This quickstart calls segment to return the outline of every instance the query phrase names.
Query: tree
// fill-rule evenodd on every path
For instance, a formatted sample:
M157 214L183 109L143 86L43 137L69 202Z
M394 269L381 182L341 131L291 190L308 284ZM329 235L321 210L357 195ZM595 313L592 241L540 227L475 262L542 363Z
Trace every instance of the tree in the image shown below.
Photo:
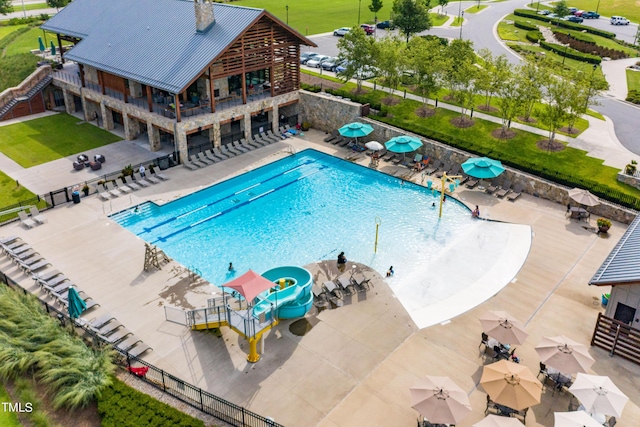
M400 29L400 32L406 36L407 43L412 35L429 29L432 27L427 7L423 0L394 0L393 8L392 8L394 19L394 25Z
M378 69L386 85L392 90L391 95L397 88L402 74L406 68L406 55L404 51L406 46L399 37L395 36L386 37L376 43L376 48L374 49L375 65Z
M555 76L548 79L544 87L544 97L546 102L542 104L542 108L538 112L541 122L548 128L549 134L549 148L553 143L557 129L561 127L562 123L567 119L571 93L575 85L566 79Z
M570 15L570 11L567 5L567 4L566 0L562 0L557 3L556 4L553 10L553 14L554 13L560 18Z
M608 88L608 84L604 78L599 74L595 73L597 66L595 64L592 73L585 73L579 70L568 74L565 78L573 82L572 89L568 95L567 123L569 133L571 133L577 119L582 115L586 113L590 105L598 105L595 99L602 91Z
M443 8L447 6L449 1L447 0L438 0L438 3L441 7L441 16L443 13Z
M496 94L498 97L497 102L500 109L500 114L502 127L501 132L501 136L504 137L514 117L518 114L519 108L518 98L520 90L520 83L517 75L514 71L513 67L509 66L506 71L502 83L497 89Z
M376 25L378 21L377 18L377 14L381 9L383 7L383 3L382 0L371 0L371 2L369 6L368 7L370 11L374 13L374 22Z
M444 76L449 88L451 97L460 105L462 116L466 114L467 110L473 106L473 101L478 89L474 87L474 81L478 72L478 69L475 64L475 55L471 41L456 39L449 44L445 50L445 55L447 59L445 69Z
M517 78L520 83L519 85L520 89L517 100L519 106L519 110L522 114L525 122L531 121L531 116L535 104L541 100L542 96L542 88L549 75L547 67L541 63L540 64L528 58L523 64L516 69Z
M492 97L499 89L503 84L508 72L512 69L504 54L493 58L492 52L483 47L478 53L483 60L484 64L479 70L475 83L479 91L485 95L485 109L489 110Z
M9 13L13 12L12 0L0 0L0 14L6 15Z
M446 61L444 53L445 49L441 42L436 39L425 39L421 37L414 37L409 42L407 48L408 67L415 73L416 83L416 92L423 98L423 102L426 107L430 95L440 90L443 85L442 78Z
M339 51L338 60L345 61L344 65L345 69L341 74L342 78L347 81L355 77L357 81L357 89L359 92L362 88L362 78L365 67L372 63L375 55L375 39L367 36L364 31L359 27L354 27L343 37L338 41L337 46Z
M70 0L47 0L47 3L50 7L55 8L58 10L60 9L58 8L64 7L68 4Z

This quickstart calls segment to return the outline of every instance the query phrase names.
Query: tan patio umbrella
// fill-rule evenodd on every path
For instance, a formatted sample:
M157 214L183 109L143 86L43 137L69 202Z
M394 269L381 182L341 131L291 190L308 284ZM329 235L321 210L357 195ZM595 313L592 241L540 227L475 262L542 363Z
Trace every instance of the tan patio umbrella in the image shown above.
M516 320L508 313L504 311L489 311L482 317L479 319L486 334L504 344L523 344L528 335L524 330L524 326L520 322Z
M582 205L589 206L596 206L600 204L599 199L588 191L579 188L575 188L568 191L568 194L571 199Z
M482 420L472 425L472 427L523 427L523 425L517 418L507 417L500 416L491 414Z
M574 411L570 412L554 412L554 427L602 427L602 425L592 418L589 414L584 411Z
M554 368L563 373L567 373L572 374L580 372L586 372L595 361L590 355L586 346L563 336L555 337L543 337L542 341L534 348L539 355L542 363Z
M601 376L589 375L582 373L578 373L576 380L569 389L580 401L588 413L600 413L620 417L628 398L607 376Z
M420 380L418 384L410 388L412 407L420 412L430 423L437 424L457 424L469 414L472 410L467 393L458 386L449 377L435 376L426 376Z
M542 389L542 385L528 367L504 360L484 366L480 383L493 402L503 405L516 410L521 410L540 403Z

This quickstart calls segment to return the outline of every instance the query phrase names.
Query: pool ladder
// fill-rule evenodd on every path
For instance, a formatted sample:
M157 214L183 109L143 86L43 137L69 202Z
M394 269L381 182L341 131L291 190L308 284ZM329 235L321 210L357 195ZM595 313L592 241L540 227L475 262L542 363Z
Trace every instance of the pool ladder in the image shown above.
M192 283L196 282L198 279L202 277L202 273L201 272L198 268L194 266L187 267L188 277Z

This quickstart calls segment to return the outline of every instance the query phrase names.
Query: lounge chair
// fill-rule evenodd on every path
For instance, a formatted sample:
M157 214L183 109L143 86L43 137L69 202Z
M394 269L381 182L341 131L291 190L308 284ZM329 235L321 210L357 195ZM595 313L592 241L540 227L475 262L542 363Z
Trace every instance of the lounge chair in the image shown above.
M52 289L56 287L58 285L64 282L69 280L69 278L63 274L61 273L57 275L56 276L49 279L43 279L36 276L34 276L34 280L36 280L36 283L43 287L47 287Z
M25 262L40 255L39 253L32 249L29 249L29 250L22 252L19 254L8 254L15 260L21 260Z
M118 197L124 193L121 192L116 188L109 189L109 188L106 182L103 185L104 188L108 194L112 197Z
M240 155L245 153L245 151L238 149L233 145L233 142L231 142L222 147L222 152L225 152L224 149L225 148L230 152L236 153L236 155Z
M9 245L17 242L21 240L21 238L17 236L13 235L13 236L6 237L4 238L0 238L0 245L5 246L5 245Z
M252 151L256 148L252 146L246 146L241 144L240 141L233 141L232 144L232 146L238 150L246 152Z
M33 248L29 245L24 243L25 242L20 242L20 244L15 245L3 246L2 248L3 250L6 254L11 256L18 255L23 252L24 252L29 250Z
M38 208L35 206L31 206L30 211L32 217L37 223L42 224L46 223L47 222L47 218L39 212Z
M183 167L184 167L192 171L194 171L200 169L200 165L198 164L193 163L191 160L185 160L183 163Z
M339 134L340 133L336 130L333 130L330 135L324 138L324 142L330 143L337 138L338 138ZM285 130L283 130L282 126L280 130L282 134L283 133L287 131Z
M150 172L150 176L153 177L155 176L156 177L163 181L166 181L170 179L167 175L161 172L160 172L152 171L154 172Z
M196 154L196 159L203 163L207 165L212 165L218 161L216 161L212 160L207 157L206 156L203 152L200 152Z
M214 147L213 150L214 155L219 158L224 159L222 160L228 159L235 156L235 154L226 154L221 152L219 147Z
M193 155L195 156L188 156L188 161L200 167L205 167L209 165L208 163L202 161L197 158L197 155Z
M503 187L498 190L497 190L495 194L496 196L501 198L505 196L509 193L511 192L511 185L512 185L510 180L505 180L502 186Z
M369 287L370 279L366 279L364 275L363 274L359 274L351 278L352 283L353 282L354 286L358 292L364 292L368 290L369 290L370 286Z
M29 228L32 228L38 224L34 221L34 220L27 217L26 211L20 211L18 212L19 220L20 218L22 224Z
M271 142L272 143L278 142L282 139L278 137L276 137L272 132L270 136L267 132L261 132L260 135L261 136L263 140L267 140Z
M139 342L132 348L128 350L129 354L135 357L137 357L147 351L152 349L150 346L142 342Z
M51 265L52 264L44 259L42 259L34 264L32 264L28 265L20 261L18 261L18 266L22 269L25 274L31 274L47 266Z
M267 133L268 136L276 140L276 141L280 141L284 138L282 136L278 135L275 134L272 130L268 130Z
M422 161L422 157L424 157L420 154L416 154L413 159L409 162L411 165L415 165L414 164Z
M207 149L206 151L205 149L204 155L211 160L217 163L218 162L225 160L216 156L214 154L211 150L212 149Z
M471 177L470 176L465 185L465 186L470 189L474 188L478 185L479 181L478 179Z
M112 333L107 336L102 335L98 335L105 341L111 344L115 344L121 341L131 335L133 335L133 333L126 328L124 326L113 333Z
M149 174L145 176L145 180L155 185L156 184L158 184L162 182L162 180L155 176L151 174Z
M114 197L105 189L102 191L101 191L98 186L97 193L98 191L98 196L105 201L110 200Z
M106 336L114 332L119 328L123 326L123 324L116 320L114 320L109 322L100 328L92 328L95 332L101 335L105 335Z
M137 344L141 342L142 342L142 340L134 335L131 335L125 340L115 345L116 348L122 351L127 352L131 349Z
M55 269L49 271L33 275L33 279L37 281L43 281L45 282L63 274L59 271Z
M514 187L512 191L507 195L507 199L513 201L514 201L520 196L524 189L524 186L519 183L514 186Z
M357 292L354 288L354 283L348 278L344 276L341 276L337 278L336 282L340 287L343 291L349 295L355 294Z
M425 174L430 175L437 171L442 166L443 162L441 160L437 160L433 162L432 161L431 165L426 167L424 171Z
M263 145L251 139L247 140L246 138L241 138L240 140L240 144L241 144L248 147L260 148L264 146Z
M150 179L150 176L145 175L144 177L138 174L139 175L134 174L137 183L145 187L149 187L151 184L155 184L160 182L157 178L153 178L153 180Z
M220 151L224 154L230 157L234 157L243 153L236 151L238 150L233 150L226 145L221 145L220 147Z
M330 143L334 145L337 145L342 143L346 140L341 136L338 136L338 137L331 141Z
M69 288L73 286L76 286L73 282L69 281L65 281L55 286L50 288L46 286L43 286L44 289L53 295L58 295L65 292L68 292Z
M113 320L115 320L115 317L110 314L106 314L89 322L88 323L87 325L94 329L99 329L103 327L105 325Z
M143 185L138 184L132 177L132 182L127 182L125 177L122 178L124 184L135 191L139 190L143 188Z
M436 178L442 178L442 176L446 173L448 173L451 168L451 163L447 162L446 162L442 164L442 165L434 174Z
M118 186L117 182L114 180L111 185L113 190L120 191L121 193L128 194L132 192L133 191L132 188L129 187L125 185L121 186Z
M500 187L500 184L498 179L496 178L494 178L491 183L486 189L485 192L488 194L492 194L497 191Z

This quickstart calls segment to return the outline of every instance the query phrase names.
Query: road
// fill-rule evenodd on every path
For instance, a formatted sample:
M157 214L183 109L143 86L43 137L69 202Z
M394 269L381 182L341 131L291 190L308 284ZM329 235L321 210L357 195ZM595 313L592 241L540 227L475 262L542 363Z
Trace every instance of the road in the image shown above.
M465 14L462 29L462 37L472 41L476 50L487 48L496 55L505 54L511 63L516 64L522 60L501 41L497 37L495 28L500 20L517 8L523 8L531 0L515 0L488 4L489 7L476 14ZM605 95L598 99L599 104L591 108L610 118L614 124L615 134L623 146L634 153L640 155L640 138L637 138L637 128L635 124L640 116L640 108ZM620 26L614 26L609 24L608 20L599 20L584 20L587 24L616 33L620 39L632 38L628 41L633 41L638 25ZM312 40L318 44L318 48L306 49L333 56L339 54L336 45L338 37L334 37L331 33L312 36ZM422 34L432 34L449 38L457 38L460 34L460 27L451 27L447 28L434 28ZM448 14L457 16L459 8L464 10L476 4L476 2L463 2L448 5L445 10ZM384 37L390 33L382 30L378 30L377 37Z

